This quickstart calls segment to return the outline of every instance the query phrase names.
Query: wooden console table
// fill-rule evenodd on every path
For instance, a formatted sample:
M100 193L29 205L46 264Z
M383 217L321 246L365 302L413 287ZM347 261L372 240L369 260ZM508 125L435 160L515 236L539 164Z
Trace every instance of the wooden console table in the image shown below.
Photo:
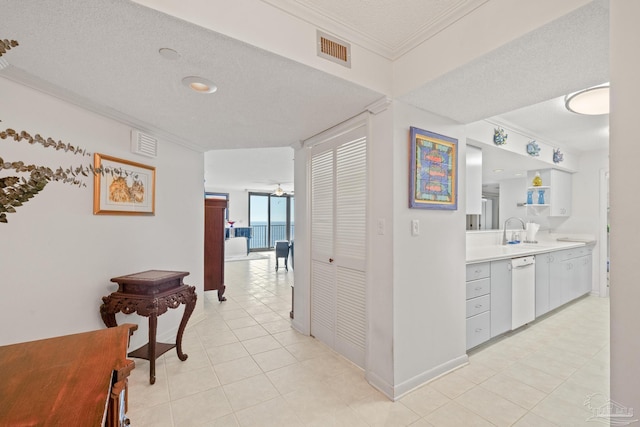
M125 357L130 335L138 328L135 324L124 324L119 327L16 344L0 347L0 372L4 373L0 386L0 426L97 426L118 427L129 423L125 415L127 408L127 378L136 365Z
M100 308L102 319L107 327L113 327L117 325L115 317L116 313L121 312L128 314L136 313L149 318L149 342L142 347L129 353L130 357L142 358L150 361L150 383L155 384L155 359L175 347L180 360L185 361L189 356L182 351L182 337L189 318L194 310L197 298L194 286L190 286L183 283L183 278L190 274L186 272L155 270L150 270L143 272L112 278L111 281L118 283L119 287L117 291L102 298L103 302ZM177 308L182 304L186 305L178 330L175 344L156 343L157 325L157 317L166 312L170 308Z

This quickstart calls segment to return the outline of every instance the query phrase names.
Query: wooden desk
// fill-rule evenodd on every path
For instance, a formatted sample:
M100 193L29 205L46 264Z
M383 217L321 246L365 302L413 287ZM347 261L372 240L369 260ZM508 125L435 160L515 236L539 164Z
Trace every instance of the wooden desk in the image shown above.
M0 382L0 426L101 426L115 427L124 424L127 401L127 379L136 364L125 358L130 335L137 329L137 325L125 324L120 327L4 346L0 347L0 368L3 378Z
M194 286L190 286L183 283L183 279L189 272L150 270L142 272L114 278L110 281L118 283L119 287L117 291L102 298L103 302L100 308L102 319L107 327L113 327L117 325L115 317L116 313L121 312L128 314L136 313L149 318L149 342L144 346L129 353L130 357L142 358L150 361L150 383L155 384L155 364L156 358L175 347L180 360L185 361L189 356L182 351L182 337L189 318L194 310L197 298ZM165 313L170 308L177 308L182 304L186 305L178 330L175 344L156 343L157 325L157 316Z

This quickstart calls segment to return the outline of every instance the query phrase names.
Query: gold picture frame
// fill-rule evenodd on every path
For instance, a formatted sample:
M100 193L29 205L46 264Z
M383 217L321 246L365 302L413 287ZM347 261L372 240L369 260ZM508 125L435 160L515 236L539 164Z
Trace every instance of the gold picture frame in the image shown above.
M94 175L94 215L155 215L155 167L150 166L102 154L94 153L94 167L96 171Z

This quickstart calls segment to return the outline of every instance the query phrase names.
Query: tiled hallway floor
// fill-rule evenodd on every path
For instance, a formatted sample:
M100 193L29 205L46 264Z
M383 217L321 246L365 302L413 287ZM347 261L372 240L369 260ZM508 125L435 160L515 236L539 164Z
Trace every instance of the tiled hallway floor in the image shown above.
M149 363L138 358L130 379L128 415L133 426L279 426L342 426L346 427L369 426L512 426L596 426L604 424L602 419L588 420L593 414L585 404L587 397L596 393L591 403L594 408L609 397L609 299L586 297L496 342L471 352L468 365L415 390L396 402L391 402L367 383L362 372L313 338L301 335L291 329L289 317L293 271L275 270L275 259L271 258L226 263L225 274L228 302L218 303L215 291L204 293L206 319L187 328L182 347L190 358L181 363L173 350L158 359L156 385L148 384Z

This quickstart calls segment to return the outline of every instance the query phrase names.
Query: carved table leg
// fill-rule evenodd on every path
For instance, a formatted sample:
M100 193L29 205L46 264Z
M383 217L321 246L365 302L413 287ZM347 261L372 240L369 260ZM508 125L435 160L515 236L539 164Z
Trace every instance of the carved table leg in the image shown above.
M114 309L111 307L112 303L112 299L106 295L103 299L103 303L100 307L100 311L103 321L107 327L113 327L117 326Z
M150 384L155 384L155 373L156 351L156 344L157 322L157 313L154 312L149 315L149 337L148 350L150 366Z
M185 361L188 357L188 355L183 353L182 348L182 340L184 331L186 327L188 321L193 311L194 311L197 299L197 296L195 292L195 287L191 287L188 292L186 301L185 302L186 306L183 314L181 322L178 329L176 340L176 348L178 357L181 361Z

